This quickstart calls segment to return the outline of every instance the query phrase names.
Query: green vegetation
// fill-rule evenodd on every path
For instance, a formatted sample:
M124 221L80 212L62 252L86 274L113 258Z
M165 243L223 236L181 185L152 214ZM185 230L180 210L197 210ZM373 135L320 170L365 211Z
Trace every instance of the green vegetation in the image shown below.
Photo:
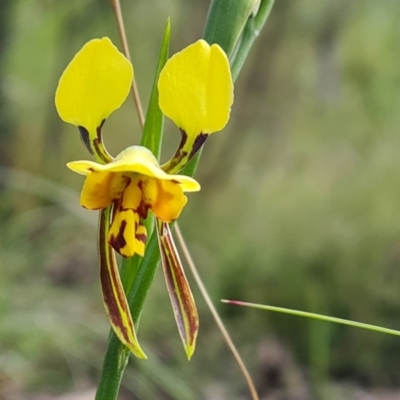
M324 1L277 2L266 26L255 43L236 86L236 98L228 128L208 140L197 175L203 190L193 197L179 220L199 269L263 396L280 385L289 398L302 390L319 391L328 383L334 400L338 383L385 388L400 387L399 338L337 325L221 304L218 299L228 298L321 313L400 330L400 114L399 3L395 1ZM0 398L11 399L18 393L59 393L82 390L96 386L107 341L108 325L100 298L95 240L96 213L80 210L78 202L81 179L65 169L65 162L87 157L76 131L59 120L53 102L57 79L72 55L90 38L107 35L119 44L116 26L108 1L18 1L0 2L0 18L7 22L0 36L0 129L2 168L0 172L0 212L2 232L0 242ZM145 305L138 335L150 359L147 363L131 359L120 398L208 399L213 391L230 400L247 394L245 384L193 283L201 321L197 352L189 364L185 358L171 313L163 278L159 270ZM206 1L160 0L152 2L126 2L123 6L134 67L143 104L147 104L157 61L159 43L168 15L171 19L171 53L201 37L208 5ZM114 154L140 138L140 125L130 101L108 121L105 131L106 145ZM174 126L166 120L165 155L174 151L178 137ZM277 353L282 380L270 378Z

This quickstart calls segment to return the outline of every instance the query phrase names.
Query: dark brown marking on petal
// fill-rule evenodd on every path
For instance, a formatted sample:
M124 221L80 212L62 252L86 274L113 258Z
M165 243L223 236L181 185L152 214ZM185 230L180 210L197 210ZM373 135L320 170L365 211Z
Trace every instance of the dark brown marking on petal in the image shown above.
M148 214L148 210L149 210L151 206L146 200L144 194L145 192L146 182L142 180L138 180L138 186L142 194L140 203L138 207L134 210L142 219L146 219Z
M81 139L85 146L92 155L93 155L93 150L91 146L91 142L89 137L89 133L87 129L82 126L78 126L79 131L80 133Z
M141 180L138 181L138 186L142 193L144 193L145 188L146 184L146 182L141 179Z
M106 163L110 162L109 155L104 150L102 139L101 131L103 124L104 126L105 118L101 123L99 127L96 128L96 133L97 137L92 140L87 129L82 126L78 126L79 131L81 136L81 139L88 150L93 156L98 156Z
M179 128L179 129L181 133L181 141L174 157L173 156L174 160L176 158L178 164L187 154L187 152L182 150L186 144L188 137L187 133L181 128Z
M177 160L179 162L186 157L188 153L186 152L188 151L180 151L178 155Z
M182 160L188 155L187 151L184 151L180 149L178 149L174 156L170 165L169 166L170 169L181 163Z
M135 236L136 239L141 242L145 244L146 244L147 239L147 235L143 233L140 234L136 233Z
M120 210L122 201L121 202L121 198L120 198L113 200L112 216L111 220L113 221L118 210Z
M147 218L148 212L148 211L150 208L150 204L146 203L143 197L139 205L135 210L136 213L143 219Z
M105 122L105 119L103 119L99 126L96 129L96 134L97 136L93 141L95 147L98 148L99 145L102 145L102 128Z
M128 211L132 209L123 207L122 202L123 195L125 190L129 185L131 182L131 178L125 175L122 176L124 186L119 193L120 197L116 198L114 201L114 210L113 208L114 214L118 211Z
M191 152L190 152L188 160L189 160L195 155L205 142L209 135L205 133L200 133L196 138L193 145Z
M181 133L181 142L179 148L182 148L185 144L187 140L188 137L186 132L181 128L179 128L179 129Z
M94 152L106 163L108 163L110 161L104 152L104 147L101 138L95 138L93 141L93 145L96 151Z
M179 129L181 133L181 141L174 155L171 160L168 164L168 168L169 170L173 168L177 165L181 163L182 160L186 157L188 153L187 152L182 150L184 147L188 139L188 136L186 132L181 128L179 128Z
M180 182L174 179L173 179L170 181L176 184L179 184Z
M136 209L129 208L125 208L122 206L122 202L121 204L118 208L119 211L132 211L140 216L140 219L144 219L147 218L148 210L150 209L150 205L142 201Z
M147 233L143 232L144 233L137 233L138 230L140 226L143 226L142 220L138 221L140 222L136 221L135 222L135 238L145 244L146 244L147 238Z
M187 145L188 138L189 139L187 134L184 130L180 128L182 136L180 144L177 150L174 155L168 163L163 166L163 169L167 172L171 173L171 171L180 170L185 167L185 166L201 148L205 142L209 134L200 132L194 139L193 144L191 140ZM183 150L185 146L190 150L190 152Z
M124 191L131 182L132 181L131 177L130 177L126 175L122 175L122 178L124 182Z
M112 235L111 236L109 240L109 244L118 252L120 253L120 249L124 248L127 244L125 239L124 237L124 233L127 225L127 221L126 220L122 220L120 226L119 225L119 230L116 236Z
M123 175L122 174L123 187L119 193L121 198L123 197L123 194L126 188L128 187L132 180L129 176ZM122 205L122 201L120 206L121 207Z

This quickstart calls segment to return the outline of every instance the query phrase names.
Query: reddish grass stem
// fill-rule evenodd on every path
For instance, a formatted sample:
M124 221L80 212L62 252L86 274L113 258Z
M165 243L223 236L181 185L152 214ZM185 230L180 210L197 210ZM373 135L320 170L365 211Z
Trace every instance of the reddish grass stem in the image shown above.
M120 38L122 43L123 51L128 60L131 61L130 55L124 23L120 4L120 0L111 0L111 2L114 12L119 32ZM138 90L135 77L132 82L132 93L135 105L139 119L141 127L143 128L145 119L142 107Z

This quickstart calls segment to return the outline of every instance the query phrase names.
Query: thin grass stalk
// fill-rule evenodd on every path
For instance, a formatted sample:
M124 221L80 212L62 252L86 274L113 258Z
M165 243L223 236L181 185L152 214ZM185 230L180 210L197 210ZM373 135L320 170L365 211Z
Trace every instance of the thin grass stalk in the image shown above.
M228 332L215 307L201 278L183 236L178 223L175 226L175 232L184 256L205 301L227 345L235 359L247 383L251 396L253 400L260 400L253 381L241 357Z

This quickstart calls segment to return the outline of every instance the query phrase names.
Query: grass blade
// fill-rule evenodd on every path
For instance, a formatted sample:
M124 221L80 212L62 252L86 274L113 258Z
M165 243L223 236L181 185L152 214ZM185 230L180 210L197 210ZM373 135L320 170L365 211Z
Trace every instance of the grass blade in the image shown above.
M233 300L220 300L224 303L249 307L259 309L276 312L288 314L322 321L335 323L348 326L364 329L397 336L400 336L400 331L369 324L354 321L350 320L327 316L325 315L307 312L296 310L273 306L245 302Z

